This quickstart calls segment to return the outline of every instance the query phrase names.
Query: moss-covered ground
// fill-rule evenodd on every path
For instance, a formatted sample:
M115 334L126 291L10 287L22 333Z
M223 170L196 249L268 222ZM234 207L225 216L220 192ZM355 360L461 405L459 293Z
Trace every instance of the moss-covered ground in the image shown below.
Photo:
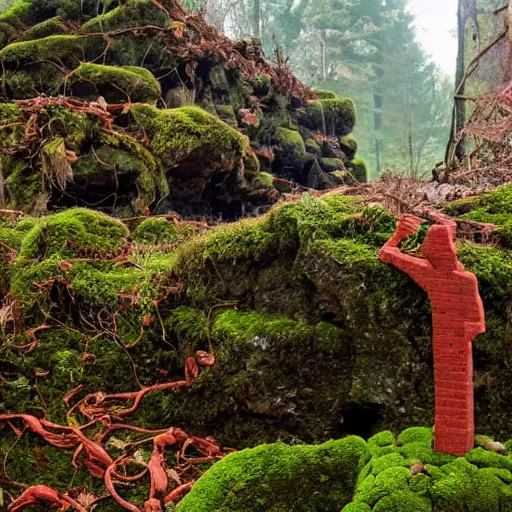
M130 392L144 386L183 378L184 360L198 349L215 351L216 365L203 371L191 389L148 394L129 418L130 423L147 428L181 427L197 435L214 435L221 444L239 449L277 441L315 443L353 433L367 437L386 427L396 431L415 424L433 424L433 394L430 314L427 296L403 274L377 261L377 251L395 229L396 218L377 204L366 204L363 198L335 194L316 198L306 195L299 201L282 204L262 217L211 228L196 222L181 222L168 216L120 220L86 209L71 209L45 217L2 217L0 229L1 362L0 371L1 413L27 413L65 424L68 420L63 395L82 385L72 403L92 392ZM487 332L474 342L476 424L479 432L503 439L512 434L509 422L509 324L512 274L512 263L507 246L478 244L460 240L457 247L461 261L477 275L486 311ZM25 433L20 442L5 424L0 441L0 451L11 479L23 483L45 482L62 489L91 482L85 471L70 480L58 475L69 470L69 452L62 455L35 435ZM148 494L137 487L125 490L134 502ZM351 491L332 488L334 494L348 500ZM403 248L417 251L417 239L410 239ZM101 492L101 483L93 482L91 489ZM71 421L85 421L77 411ZM7 482L4 489L16 492ZM496 199L507 189L498 189ZM35 464L24 464L32 456Z
M468 452L464 458L432 452L432 429L412 426L395 437L391 431L383 431L364 441L359 437L353 436L319 445L298 445L270 444L232 454L217 463L200 478L191 491L178 505L178 512L278 512L290 510L297 512L446 512L500 512L512 509L512 458L508 452L497 453L479 446Z

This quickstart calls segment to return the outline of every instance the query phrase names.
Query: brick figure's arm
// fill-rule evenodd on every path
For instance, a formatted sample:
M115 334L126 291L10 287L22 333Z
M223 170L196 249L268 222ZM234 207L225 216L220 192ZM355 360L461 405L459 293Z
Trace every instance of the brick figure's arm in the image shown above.
M431 264L426 260L405 254L401 252L398 246L402 240L416 232L419 226L423 222L421 218L406 214L399 221L396 233L389 239L379 252L379 260L384 263L393 265L410 276L417 284L424 288L426 284L426 272L432 270Z

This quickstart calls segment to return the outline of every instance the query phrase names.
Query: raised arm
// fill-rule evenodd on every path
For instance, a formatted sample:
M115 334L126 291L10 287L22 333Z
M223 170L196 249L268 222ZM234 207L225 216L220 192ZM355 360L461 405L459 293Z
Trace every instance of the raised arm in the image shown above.
M389 239L379 252L379 260L384 263L393 265L410 276L419 286L425 288L427 279L426 272L433 269L432 265L425 259L419 258L402 253L398 247L401 241L407 237L415 233L420 225L424 221L420 218L412 215L406 214L399 219L396 233Z

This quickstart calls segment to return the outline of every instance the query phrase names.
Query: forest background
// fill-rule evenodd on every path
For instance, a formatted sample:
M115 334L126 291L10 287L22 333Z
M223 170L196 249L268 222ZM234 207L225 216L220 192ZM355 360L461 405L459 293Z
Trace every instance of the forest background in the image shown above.
M443 159L450 128L455 68L448 74L427 54L417 38L417 27L410 0L181 0L190 11L205 9L207 21L230 37L236 39L256 37L261 40L265 55L271 59L282 58L287 59L293 71L300 79L316 88L331 90L344 97L351 97L357 105L358 118L355 134L359 144L359 153L369 164L371 179L377 179L384 172L391 171L415 178L429 177L434 166ZM0 12L6 9L14 0L0 0ZM98 0L100 10L103 3L113 0Z

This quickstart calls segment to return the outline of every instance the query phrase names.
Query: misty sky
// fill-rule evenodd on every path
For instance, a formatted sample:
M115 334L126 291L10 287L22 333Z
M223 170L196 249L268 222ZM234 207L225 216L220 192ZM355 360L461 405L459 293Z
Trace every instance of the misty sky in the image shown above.
M456 58L457 50L457 42L455 34L455 30L457 22L456 16L457 8L457 0L409 0L409 4L411 9L417 18L417 36L419 41L427 52L446 74L453 77L455 73Z

